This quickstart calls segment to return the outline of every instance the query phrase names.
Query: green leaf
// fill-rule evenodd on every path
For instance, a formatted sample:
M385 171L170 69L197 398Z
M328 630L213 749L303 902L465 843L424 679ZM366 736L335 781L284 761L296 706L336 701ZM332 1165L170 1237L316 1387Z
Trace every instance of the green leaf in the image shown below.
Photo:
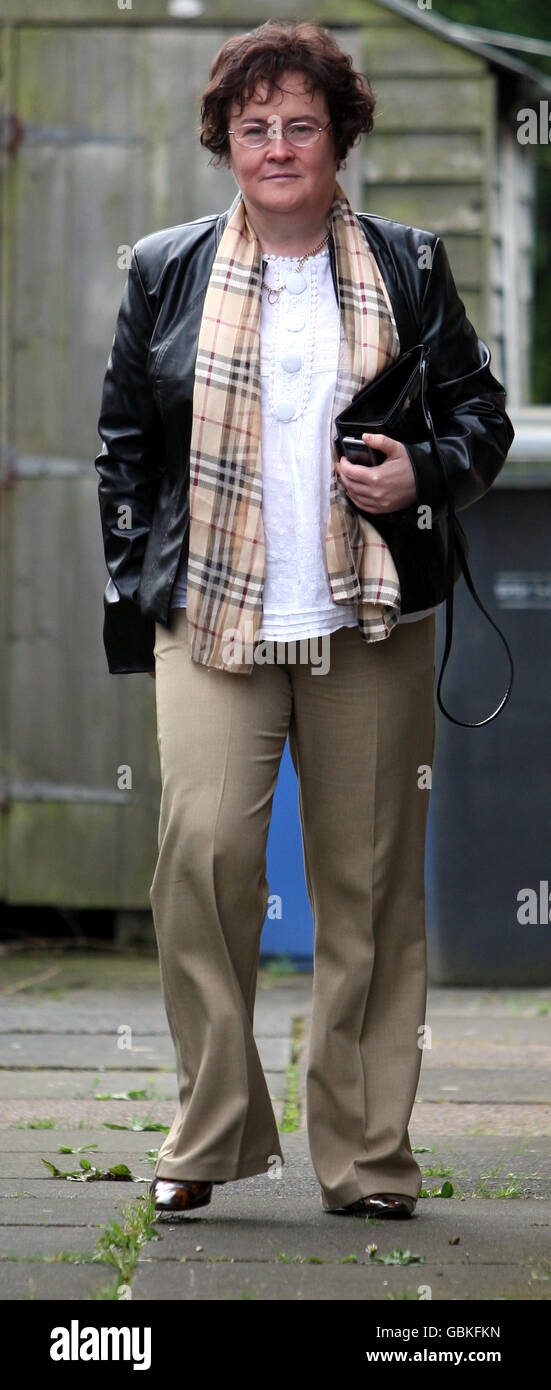
M161 1132L168 1133L171 1126L154 1121L143 1121L138 1119L129 1124L120 1124L112 1122L103 1122L103 1126L117 1130L129 1130L137 1132Z
M147 1093L144 1088L139 1090L123 1091L116 1093L98 1093L94 1094L94 1099L99 1100L116 1100L147 1099Z
M133 1176L130 1170L126 1164L112 1165L102 1176L103 1180L123 1180L134 1181Z
M89 1150L98 1149L98 1143L90 1143L75 1148L67 1145L60 1145L57 1150L59 1153L74 1154L80 1153Z

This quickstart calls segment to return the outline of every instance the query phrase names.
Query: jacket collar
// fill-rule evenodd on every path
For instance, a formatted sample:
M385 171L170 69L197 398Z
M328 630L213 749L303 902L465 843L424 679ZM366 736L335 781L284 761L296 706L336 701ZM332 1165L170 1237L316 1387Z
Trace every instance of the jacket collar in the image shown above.
M228 221L241 200L241 191L238 190L229 208L220 214L215 225L215 245L217 250L220 241Z

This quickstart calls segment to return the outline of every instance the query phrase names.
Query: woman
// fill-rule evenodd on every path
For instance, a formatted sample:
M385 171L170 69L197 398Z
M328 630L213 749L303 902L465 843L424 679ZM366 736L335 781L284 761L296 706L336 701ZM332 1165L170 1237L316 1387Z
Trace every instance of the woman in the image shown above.
M202 104L201 142L231 167L239 190L230 210L143 237L135 246L105 379L100 422L99 495L108 570L104 634L110 671L147 671L156 676L157 726L162 782L157 865L150 891L166 1009L176 1054L180 1106L159 1154L152 1188L158 1210L190 1210L210 1203L213 1185L271 1171L285 1157L252 1030L259 944L269 893L264 860L274 790L287 734L297 775L306 878L315 921L312 1025L307 1078L307 1130L324 1212L411 1217L422 1183L407 1131L419 1077L427 985L424 891L427 768L434 758L434 612L444 597L446 492L428 439L406 446L384 435L364 436L382 460L376 467L336 457L333 418L358 390L419 339L430 343L441 443L457 508L471 504L488 489L503 463L513 435L501 386L488 370L489 352L465 316L441 240L433 233L353 211L336 177L350 146L373 126L374 98L368 83L321 25L270 22L225 42L213 62ZM328 656L321 667L312 650L321 640Z

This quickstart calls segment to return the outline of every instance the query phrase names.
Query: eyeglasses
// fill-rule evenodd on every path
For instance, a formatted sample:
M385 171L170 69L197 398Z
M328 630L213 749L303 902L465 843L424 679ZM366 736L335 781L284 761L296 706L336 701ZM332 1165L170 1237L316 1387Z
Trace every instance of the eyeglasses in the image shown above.
M270 124L265 121L260 120L252 122L245 122L233 129L228 129L228 134L233 134L236 140L249 148L257 148L262 146L270 140L279 137L280 131L275 124ZM313 144L319 139L320 133L331 125L333 121L328 121L325 125L319 126L312 121L307 120L303 121L295 120L290 122L283 128L282 135L288 142L297 147L305 147Z

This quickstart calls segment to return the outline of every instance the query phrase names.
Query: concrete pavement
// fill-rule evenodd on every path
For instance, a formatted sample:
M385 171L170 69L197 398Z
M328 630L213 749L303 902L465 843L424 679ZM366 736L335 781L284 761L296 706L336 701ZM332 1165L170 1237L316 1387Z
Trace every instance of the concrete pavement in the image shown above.
M111 1255L123 1270L124 1230L139 1223L162 1131L137 1126L172 1123L175 1105L173 1054L162 1002L156 956L147 952L62 950L4 954L0 1000L0 1297L11 1301L132 1297L135 1301L164 1300L514 1300L538 1301L551 1299L551 990L431 989L429 995L430 1047L425 1048L410 1133L430 1194L451 1182L454 1195L421 1197L413 1220L388 1222L324 1214L308 1149L305 1090L312 977L260 971L254 1029L282 1135L285 1164L275 1176L264 1174L214 1189L211 1205L185 1217L158 1216L125 1279L98 1243L110 1220L120 1227ZM135 1181L71 1181L51 1176L44 1159L62 1170L78 1169L82 1158L104 1170L126 1163ZM61 1145L82 1151L71 1154L58 1153Z

